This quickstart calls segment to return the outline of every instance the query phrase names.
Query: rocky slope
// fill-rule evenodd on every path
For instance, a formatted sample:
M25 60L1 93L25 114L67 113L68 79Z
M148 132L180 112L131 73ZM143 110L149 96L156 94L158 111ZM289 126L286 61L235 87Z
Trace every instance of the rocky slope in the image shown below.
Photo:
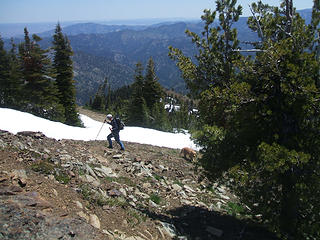
M238 201L225 187L215 184L209 188L205 178L200 178L201 172L194 164L180 157L178 150L125 142L126 152L121 152L116 149L106 149L107 141L91 141L57 140L51 139L38 132L21 132L15 135L0 130L0 239L123 239L130 240L153 239L273 239L268 233L251 226L248 222L237 217L237 211L232 207ZM97 119L102 118L96 114L91 116Z

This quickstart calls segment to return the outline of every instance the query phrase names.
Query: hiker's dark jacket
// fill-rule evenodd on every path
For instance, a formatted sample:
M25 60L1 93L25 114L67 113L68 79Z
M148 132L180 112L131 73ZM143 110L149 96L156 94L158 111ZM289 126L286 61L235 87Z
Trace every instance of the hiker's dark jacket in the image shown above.
M112 132L119 132L120 131L119 127L115 118L113 118L111 122L108 122L108 125L109 123L112 127Z

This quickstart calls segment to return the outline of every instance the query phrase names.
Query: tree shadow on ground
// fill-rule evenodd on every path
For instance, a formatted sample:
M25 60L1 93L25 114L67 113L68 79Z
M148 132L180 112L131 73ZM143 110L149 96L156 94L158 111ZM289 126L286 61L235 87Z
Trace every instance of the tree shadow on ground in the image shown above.
M213 240L217 239L222 240L279 240L275 235L258 224L251 221L237 219L236 217L225 215L215 211L210 211L204 208L186 205L169 211L165 214L158 214L147 209L138 209L153 219L172 224L175 226L178 236L186 236L188 240Z

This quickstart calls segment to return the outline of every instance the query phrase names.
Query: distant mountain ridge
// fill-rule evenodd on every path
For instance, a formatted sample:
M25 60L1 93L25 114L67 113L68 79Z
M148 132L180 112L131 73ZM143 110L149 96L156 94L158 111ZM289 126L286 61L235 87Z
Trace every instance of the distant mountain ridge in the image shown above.
M152 57L155 63L155 69L161 85L169 89L173 89L180 92L185 92L185 84L176 65L168 56L168 47L171 46L181 49L186 55L193 57L196 53L196 49L192 43L190 38L186 36L185 31L187 29L198 34L203 31L203 23L199 21L192 21L188 22L166 22L148 26L106 25L91 23L82 23L76 24L63 28L63 33L67 35L71 43L72 48L75 53L73 58L76 84L77 88L77 100L79 104L85 104L95 92L100 84L102 84L105 78L108 78L112 88L114 89L133 82L135 65L139 61L145 66L148 59ZM238 37L241 43L240 46L243 50L252 47L244 43L258 40L257 35L248 28L247 23L247 17L241 17L237 23L232 26L238 29ZM44 38L40 43L44 49L51 46L53 31L38 34ZM310 22L312 10L307 9L299 12L308 24ZM16 39L16 43L22 39Z
M79 23L77 24L71 25L64 28L63 29L63 30L66 35L71 36L82 34L102 34L119 31L132 29L133 30L142 30L146 28L148 26L140 25L132 25L134 26L126 25L107 25L95 23ZM40 37L49 37L53 35L54 34L54 30L50 30L39 34Z

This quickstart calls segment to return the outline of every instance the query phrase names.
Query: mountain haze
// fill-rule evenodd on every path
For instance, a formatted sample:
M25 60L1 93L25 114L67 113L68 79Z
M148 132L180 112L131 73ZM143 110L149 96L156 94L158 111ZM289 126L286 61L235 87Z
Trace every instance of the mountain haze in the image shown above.
M185 93L186 91L184 81L181 77L178 69L175 64L168 56L168 47L172 46L183 51L186 56L194 57L196 53L196 49L192 43L190 38L186 36L185 32L187 29L200 35L203 30L203 23L199 21L191 21L187 22L165 22L152 25L106 25L94 23L79 23L67 26L63 28L63 33L67 35L71 43L72 48L74 52L74 67L77 90L77 100L78 104L85 104L95 92L100 84L107 78L113 90L133 82L134 78L134 74L135 64L140 61L144 66L151 56L155 63L155 69L161 85L166 88ZM253 42L258 40L257 35L248 28L247 23L248 17L241 17L238 22L232 26L238 30L238 35L241 49L249 49L253 46L246 44L246 42ZM38 35L44 38L40 43L43 48L49 48L52 44L53 30L44 32ZM307 23L310 22L312 9L297 11L305 18ZM18 43L23 40L17 38L14 42ZM6 40L6 45L8 46L9 40Z

